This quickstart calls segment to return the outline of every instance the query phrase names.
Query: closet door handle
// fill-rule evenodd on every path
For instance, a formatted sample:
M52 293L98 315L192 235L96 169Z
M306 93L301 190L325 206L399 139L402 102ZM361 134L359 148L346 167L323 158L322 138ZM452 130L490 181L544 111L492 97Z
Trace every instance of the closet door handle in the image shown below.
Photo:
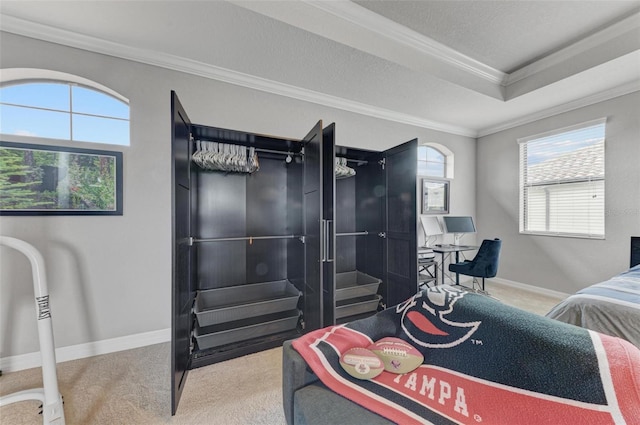
M326 229L326 237L325 244L326 248L326 253L325 257L327 262L331 262L334 261L333 252L333 243L331 243L335 240L333 237L333 220L327 220Z
M320 248L321 256L321 262L326 262L327 260L327 220L322 219L321 222Z

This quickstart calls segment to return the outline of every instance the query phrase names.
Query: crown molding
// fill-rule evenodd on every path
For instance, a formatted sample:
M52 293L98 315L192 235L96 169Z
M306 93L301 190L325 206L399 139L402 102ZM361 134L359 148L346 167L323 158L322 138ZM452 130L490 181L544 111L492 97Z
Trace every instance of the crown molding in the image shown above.
M345 0L329 1L307 0L299 0L304 3L310 5L378 35L387 38L400 45L409 47L434 60L446 63L462 71L507 89L511 85L535 76L555 66L569 61L576 56L597 48L604 45L614 39L629 33L640 28L640 12L635 13L591 35L509 74L496 69L463 54L419 33L371 11L351 1Z
M618 22L576 42L558 51L548 55L526 66L515 71L508 75L503 84L505 87L531 77L557 65L569 61L576 56L601 46L616 38L624 35L634 30L640 29L640 12L637 12Z
M494 84L501 84L509 75L461 53L445 45L367 9L351 1L344 0L336 1L300 0L303 2L363 28L380 36L385 37L398 44L410 47L431 58L451 65L465 72Z
M349 0L297 0L286 5L276 6L268 2L251 2L228 0L236 5L278 20L413 69L430 74L435 77L505 102L581 72L590 67L600 65L608 59L601 54L613 40L620 37L626 37L626 49L632 49L635 42L640 49L639 39L633 31L640 27L639 11L591 35L509 74L501 71L468 56ZM588 61L577 67L572 63L578 55L588 56L590 51L594 52ZM611 51L615 55L629 53ZM387 45L387 49L380 48L381 43Z
M476 131L466 128L437 122L409 114L402 113L355 101L283 83L177 56L129 46L86 35L76 33L2 14L2 31L102 54L198 76L269 93L386 120L428 129L469 137L476 137Z
M633 81L627 84L570 102L550 108L513 120L505 122L495 126L479 130L476 137L479 138L530 123L543 119L591 105L629 94L640 90L640 81Z
M106 55L194 75L239 86L376 118L432 130L474 138L482 137L562 113L607 100L640 90L640 82L634 82L584 98L476 131L468 128L442 123L403 113L251 75L177 56L129 46L25 20L4 14L0 14L2 31ZM638 27L639 12L626 19L527 67L525 76L515 74L526 69L511 74L521 79L529 77L574 55L588 50ZM362 25L361 9L368 10L354 4L358 10L351 7L351 2L321 2L320 6L329 13L342 13L341 17ZM391 35L397 40L409 34L402 35L402 29L395 35ZM303 0L317 8L319 2L310 2ZM372 18L367 25L371 25L378 18ZM387 35L384 31L377 27L376 31ZM520 80L508 80L510 84ZM431 44L429 48L437 48Z

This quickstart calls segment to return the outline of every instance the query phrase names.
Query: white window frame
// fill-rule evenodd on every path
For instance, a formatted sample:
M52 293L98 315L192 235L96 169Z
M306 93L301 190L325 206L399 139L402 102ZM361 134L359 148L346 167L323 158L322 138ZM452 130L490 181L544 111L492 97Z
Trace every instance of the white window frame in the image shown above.
M418 172L418 176L423 177L432 177L442 179L453 179L454 163L454 157L453 152L446 147L440 144L431 142L426 143L422 144L418 147L425 147L433 149L439 152L444 158L444 175L438 175L424 174ZM423 162L429 162L418 159L418 163Z
M602 140L603 168L606 155L606 118L602 118L523 138L517 140L519 147L519 226L520 234L566 237L596 239L604 239L606 234L605 225L605 218L606 205L605 188L606 176L587 176L569 180L557 181L549 180L548 184L539 183L530 185L526 183L528 168L526 161L527 148L530 142L535 142L578 130L596 126L604 125L605 135ZM546 211L545 224L546 230L530 230L527 225L527 200L525 196L525 187L543 186L549 188L566 189L568 184L580 184L585 183L601 193L602 211L598 213L596 218L601 218L602 233L598 232L578 232L559 229L555 230L549 230L549 210L552 205L548 203L548 197L543 205ZM600 226L593 226L594 231ZM545 193L549 192L545 188Z

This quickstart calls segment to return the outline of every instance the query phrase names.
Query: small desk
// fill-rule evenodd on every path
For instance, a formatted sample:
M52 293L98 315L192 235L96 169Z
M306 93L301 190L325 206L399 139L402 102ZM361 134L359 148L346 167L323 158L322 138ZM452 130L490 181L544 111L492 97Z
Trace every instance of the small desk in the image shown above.
M459 253L464 251L468 251L477 250L480 246L462 245L444 245L436 245L431 248L435 253L439 253L441 256L441 260L440 264L441 270L441 284L445 284L446 264L446 260L451 258L451 254L455 253L455 263L459 263ZM456 274L456 285L459 285L459 276L460 275Z

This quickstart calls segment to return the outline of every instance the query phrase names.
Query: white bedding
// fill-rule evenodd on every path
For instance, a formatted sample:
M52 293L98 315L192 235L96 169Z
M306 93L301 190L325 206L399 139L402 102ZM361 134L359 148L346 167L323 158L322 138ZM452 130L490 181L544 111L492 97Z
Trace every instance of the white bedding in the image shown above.
M579 291L554 307L546 316L551 318L606 334L623 338L640 348L640 264L606 281L591 286Z

